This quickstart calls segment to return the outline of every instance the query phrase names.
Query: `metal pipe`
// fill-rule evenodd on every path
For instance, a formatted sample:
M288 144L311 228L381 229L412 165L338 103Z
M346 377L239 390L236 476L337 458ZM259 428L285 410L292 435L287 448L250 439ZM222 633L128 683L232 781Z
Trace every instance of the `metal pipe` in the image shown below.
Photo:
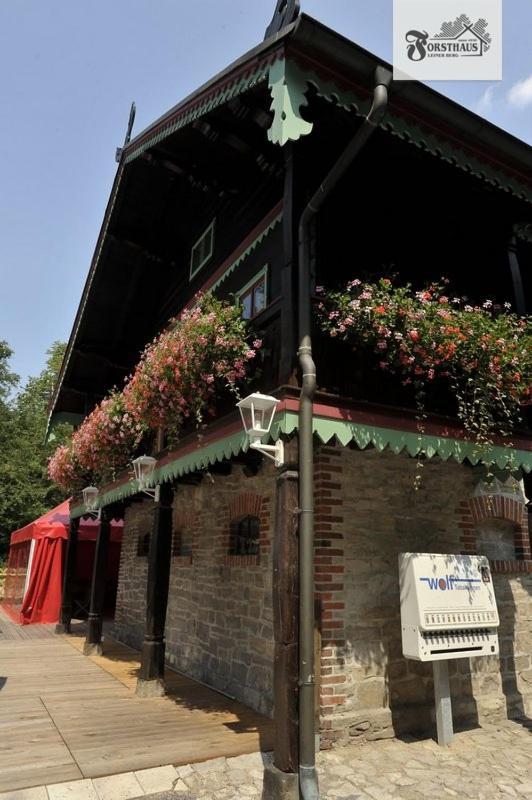
M299 548L300 603L299 608L299 784L301 800L319 800L318 780L315 765L315 733L314 596L314 501L313 478L313 399L316 388L316 369L312 354L311 327L310 256L310 224L333 189L368 140L386 112L391 73L383 67L376 67L373 102L370 111L352 140L315 193L303 212L299 224L299 344L298 355L302 378L299 414L299 503L300 507Z

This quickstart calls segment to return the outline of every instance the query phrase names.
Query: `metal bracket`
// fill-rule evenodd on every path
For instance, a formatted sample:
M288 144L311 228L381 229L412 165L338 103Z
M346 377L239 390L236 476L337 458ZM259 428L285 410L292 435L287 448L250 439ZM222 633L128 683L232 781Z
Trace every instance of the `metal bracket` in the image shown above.
M158 483L154 489L150 489L142 487L139 487L139 491L153 499L155 503L160 503L160 486Z
M116 148L115 159L118 164L122 157L123 151L129 143L131 139L131 135L133 126L135 120L136 112L136 106L135 102L132 102L130 110L129 119L124 142L123 147Z
M300 0L277 0L276 7L271 21L266 30L264 39L271 37L292 23L298 18L300 11Z
M284 445L283 441L279 439L275 445L265 445L260 442L251 442L250 449L257 450L269 458L274 461L276 467L280 467L284 465Z

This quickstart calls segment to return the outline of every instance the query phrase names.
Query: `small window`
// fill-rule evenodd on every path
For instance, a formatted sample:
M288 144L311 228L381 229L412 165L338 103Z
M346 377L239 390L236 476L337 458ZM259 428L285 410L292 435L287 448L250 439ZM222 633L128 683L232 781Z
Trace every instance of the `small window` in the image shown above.
M150 533L147 533L138 537L137 550L137 557L146 557L149 555L150 541Z
M211 257L213 253L214 239L214 226L215 222L214 220L195 243L191 251L190 274L191 279L198 273Z
M230 532L230 555L259 555L259 544L260 522L258 517L254 516L245 516L232 522Z
M189 531L179 527L173 530L172 549L172 555L175 557L188 557L192 556L192 541L191 543Z
M242 306L242 315L244 319L251 319L257 315L266 308L267 302L267 272L264 268L248 285L238 293L238 297Z

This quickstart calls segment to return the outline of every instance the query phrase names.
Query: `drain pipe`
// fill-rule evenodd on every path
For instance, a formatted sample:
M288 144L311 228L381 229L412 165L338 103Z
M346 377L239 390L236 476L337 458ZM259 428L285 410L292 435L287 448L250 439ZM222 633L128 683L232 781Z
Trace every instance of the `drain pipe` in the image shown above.
M315 765L315 730L314 601L314 512L313 461L313 399L316 388L316 368L312 356L311 323L310 262L310 224L342 176L371 136L386 112L391 73L383 67L376 67L375 84L372 107L352 140L322 183L302 213L299 225L299 363L302 375L299 415L299 468L300 482L299 503L300 507L299 548L300 601L299 608L299 774L300 796L303 800L319 800L318 780Z

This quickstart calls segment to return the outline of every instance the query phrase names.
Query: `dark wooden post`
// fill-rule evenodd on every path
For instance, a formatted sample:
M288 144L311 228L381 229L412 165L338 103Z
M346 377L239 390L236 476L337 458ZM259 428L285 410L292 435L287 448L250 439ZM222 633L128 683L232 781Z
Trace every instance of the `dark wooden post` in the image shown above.
M58 634L70 633L72 613L73 609L72 604L72 591L75 574L76 561L78 538L78 534L80 522L80 518L74 519L70 518L69 531L69 536L66 547L66 552L63 579L60 618L54 632Z
M298 573L299 475L297 469L297 439L285 443L285 466L276 479L276 510L272 552L273 583L272 588L274 640L274 714L275 736L273 765L265 765L263 800L299 800L298 777L299 750L298 745L298 658L299 584Z
M165 694L164 676L165 654L165 640L164 636L169 586L172 539L172 508L174 492L170 484L161 484L159 502L155 504L152 533L150 540L147 586L146 621L140 671L136 691L137 695L145 697L161 696Z
M108 507L101 510L100 524L94 559L91 589L90 608L88 620L88 630L83 651L85 655L102 655L101 641L102 633L102 619L105 591L108 554L112 514Z

